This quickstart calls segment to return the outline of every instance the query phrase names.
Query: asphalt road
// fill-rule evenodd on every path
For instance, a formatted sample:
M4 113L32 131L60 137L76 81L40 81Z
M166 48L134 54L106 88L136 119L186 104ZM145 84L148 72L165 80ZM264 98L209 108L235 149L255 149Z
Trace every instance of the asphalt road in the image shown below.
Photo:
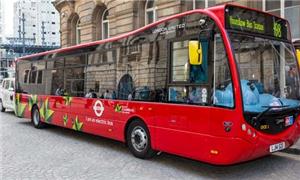
M141 160L132 156L129 151L122 143L107 139L70 130L57 127L50 127L40 130L33 128L29 120L15 117L12 112L0 113L0 153L1 157L0 166L0 178L5 180L10 179L95 179L103 180L108 179L158 179L162 180L169 179L233 179L295 179L300 179L300 142L284 152L279 152L269 156L253 161L231 166L215 166L200 162L164 153L150 160Z

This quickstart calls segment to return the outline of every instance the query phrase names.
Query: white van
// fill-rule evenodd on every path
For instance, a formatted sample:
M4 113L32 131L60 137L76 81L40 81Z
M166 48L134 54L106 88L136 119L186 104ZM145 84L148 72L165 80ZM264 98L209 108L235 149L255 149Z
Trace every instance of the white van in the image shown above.
M15 95L14 91L15 87L15 78L4 78L0 87L0 111L3 112L6 110L4 109L9 109L14 111L15 109Z

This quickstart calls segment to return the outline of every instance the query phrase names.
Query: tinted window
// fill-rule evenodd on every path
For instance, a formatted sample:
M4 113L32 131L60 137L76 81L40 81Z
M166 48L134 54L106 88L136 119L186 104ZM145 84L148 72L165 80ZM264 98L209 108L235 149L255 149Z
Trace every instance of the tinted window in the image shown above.
M34 83L32 84L36 83L36 80L37 72L38 71L34 70L30 72L29 81L29 83Z
M85 56L69 56L71 57L66 57L65 60L65 66L81 66L86 64L85 60Z
M24 77L24 83L27 83L28 82L29 70L25 70Z
M76 67L71 68L66 68L65 71L65 75L64 77L65 81L63 82L67 83L65 85L65 92L70 95L72 96L76 96L83 97L84 95L84 76L85 78L84 69L86 68L82 67Z
M42 83L43 75L43 71L41 70L39 70L38 73L37 83L40 84Z
M64 86L64 70L62 69L57 69L53 70L50 70L51 74L52 77L47 77L47 85L49 81L50 83L51 81L51 89L52 95L56 95L55 94L58 89L58 88L62 88L63 90Z
M53 61L51 62L52 61L48 62L47 67L48 68L59 68L64 66L64 58L57 58L59 59L55 59L53 63Z

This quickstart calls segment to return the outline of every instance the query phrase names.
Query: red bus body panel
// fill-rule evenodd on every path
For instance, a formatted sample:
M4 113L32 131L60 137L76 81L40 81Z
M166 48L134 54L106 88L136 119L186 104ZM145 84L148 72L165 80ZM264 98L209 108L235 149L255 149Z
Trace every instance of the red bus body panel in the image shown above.
M38 96L36 105L41 109L45 109L46 102L48 102L46 115L48 119L42 118L43 121L51 124L113 139L125 142L126 124L136 117L143 120L149 129L151 138L152 148L156 150L178 155L214 164L226 165L233 164L250 160L270 154L269 149L270 145L284 141L287 147L293 145L298 139L300 135L300 122L299 117L293 125L283 132L275 135L269 135L259 132L252 128L244 121L242 98L240 89L239 76L229 40L224 25L224 9L226 5L223 5L204 10L194 10L170 17L124 35L109 39L75 46L20 58L19 60L40 55L45 55L49 53L55 53L112 41L143 31L162 22L182 16L194 13L202 13L206 14L212 18L220 29L221 33L227 53L232 76L234 91L235 106L234 109L176 104L170 104L104 99L92 99L76 97L69 98L57 96ZM32 95L22 94L18 94L20 101L25 107L23 114L24 117L31 118L30 104L28 103ZM104 109L100 118L95 113L95 105L97 101L101 102ZM254 137L249 135L241 129L242 124L247 124L247 128L252 130L257 135ZM232 123L231 132L226 132L224 128L225 120ZM116 111L116 106L122 106L122 111ZM79 124L80 129L74 126L75 123Z

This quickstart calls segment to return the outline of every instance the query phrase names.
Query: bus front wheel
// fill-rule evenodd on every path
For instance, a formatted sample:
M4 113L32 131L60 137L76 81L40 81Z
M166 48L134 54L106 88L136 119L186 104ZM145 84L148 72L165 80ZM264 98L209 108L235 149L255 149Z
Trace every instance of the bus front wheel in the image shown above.
M126 139L129 149L134 156L143 159L147 159L152 157L155 155L155 151L151 148L151 140L149 131L146 125L142 121L138 120L133 120L135 121L131 122L128 128L126 135Z
M45 123L41 121L40 117L40 113L38 108L37 106L33 106L32 111L31 119L34 127L38 129L44 128L45 127Z

